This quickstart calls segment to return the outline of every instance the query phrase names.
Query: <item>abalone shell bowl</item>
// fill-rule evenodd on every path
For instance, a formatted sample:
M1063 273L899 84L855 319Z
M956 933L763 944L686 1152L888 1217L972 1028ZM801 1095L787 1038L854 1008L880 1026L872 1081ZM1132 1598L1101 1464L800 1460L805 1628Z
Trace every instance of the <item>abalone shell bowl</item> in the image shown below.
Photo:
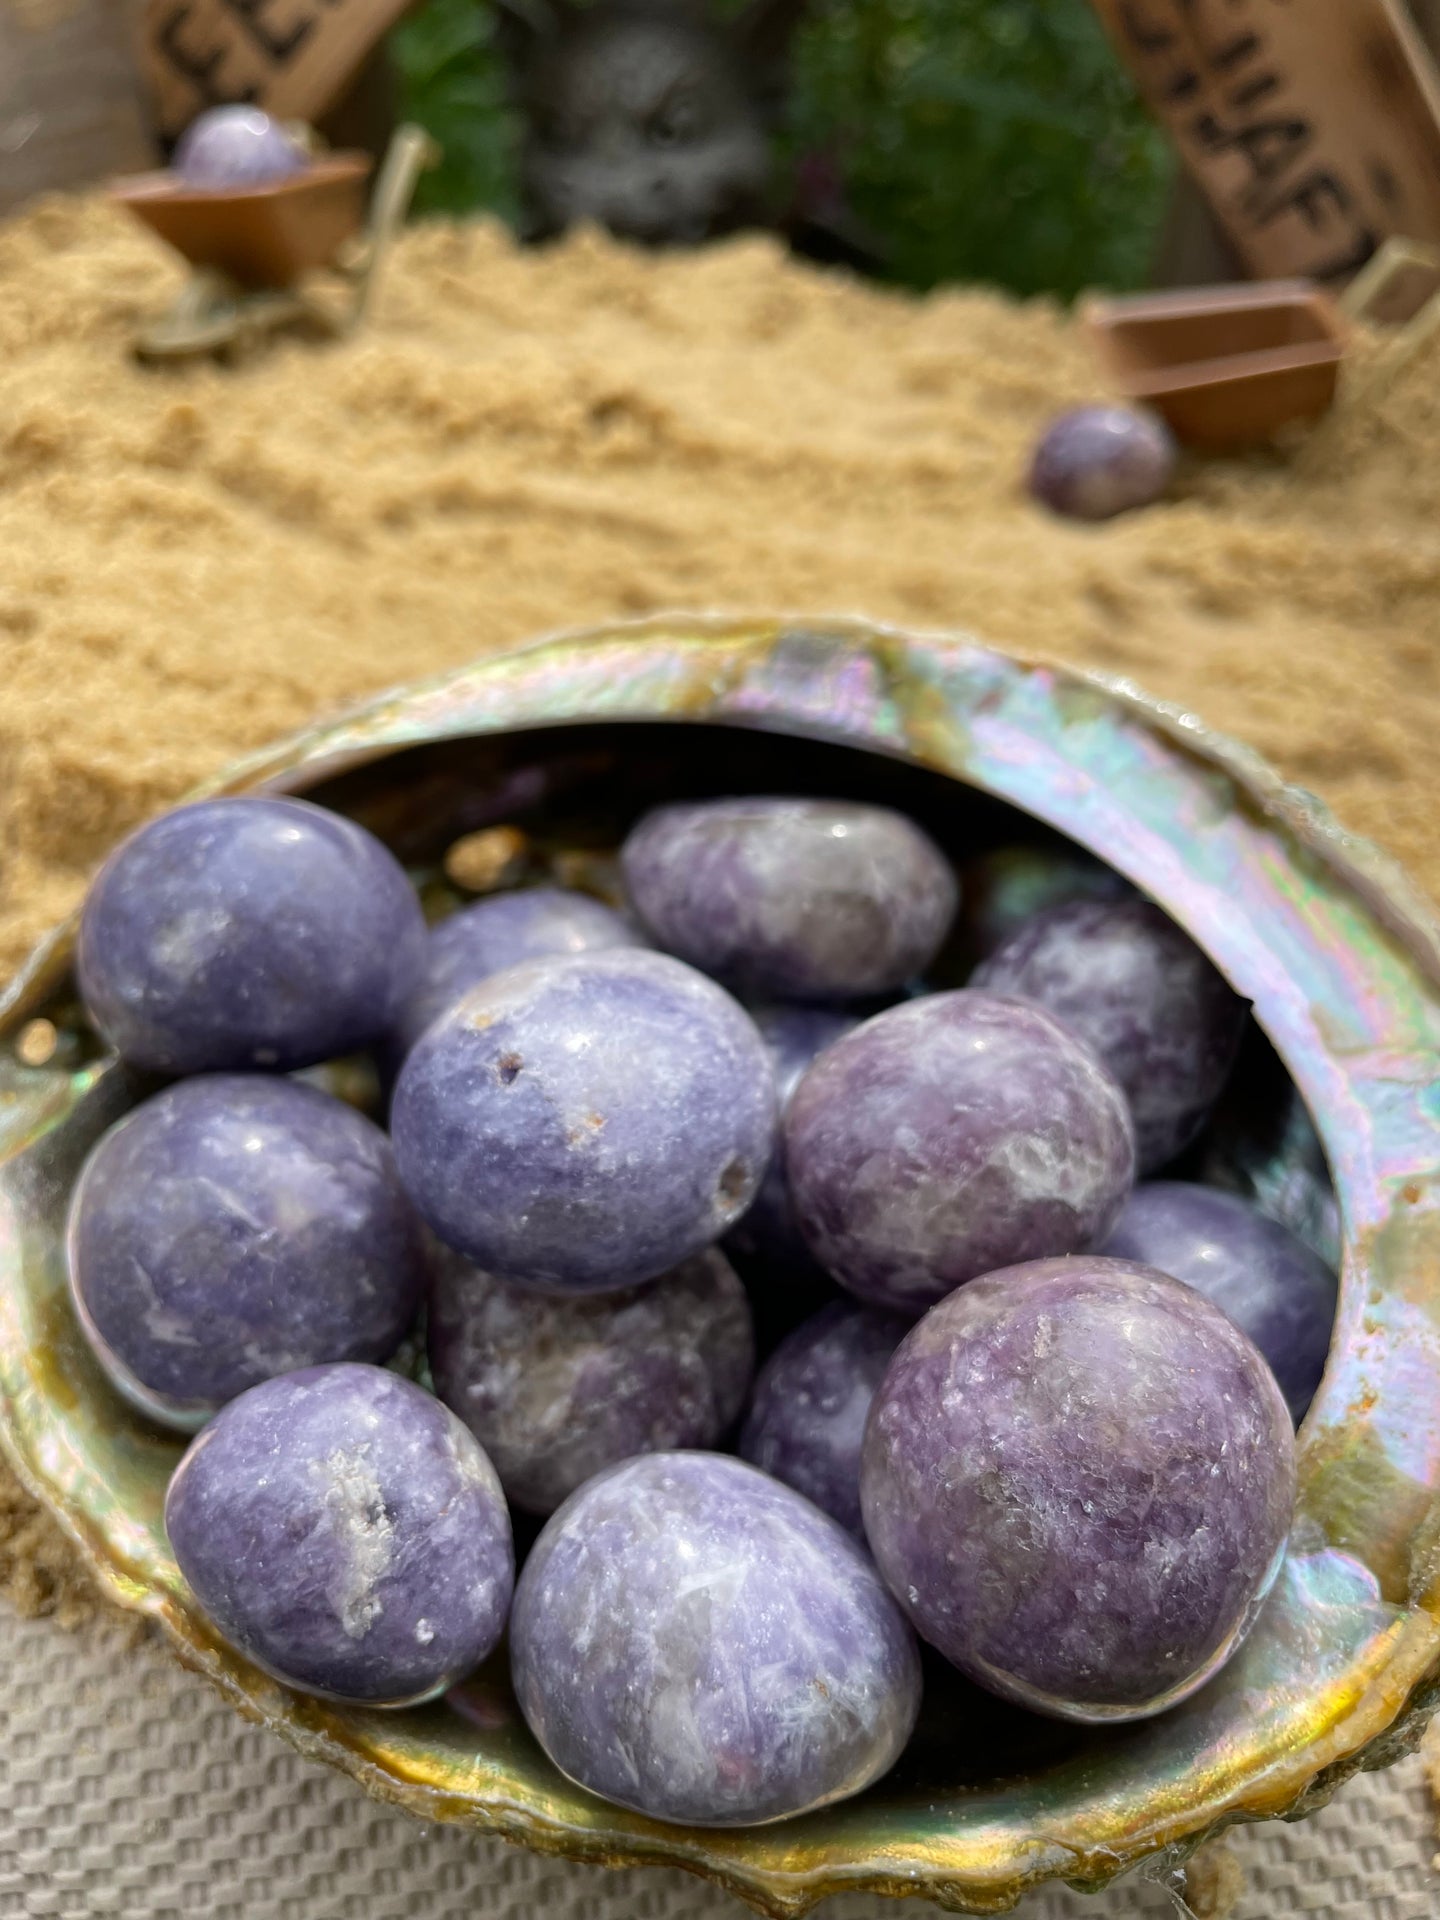
M1305 1814L1357 1768L1384 1765L1415 1744L1440 1685L1440 928L1398 869L1246 752L1130 687L1002 655L960 637L912 637L855 623L674 618L545 641L393 694L234 767L208 790L301 792L365 821L422 875L458 833L514 820L545 844L606 850L640 808L662 794L754 790L847 792L905 806L954 853L1022 827L1056 829L1114 866L1166 906L1244 995L1316 1122L1337 1190L1344 1240L1342 1294L1329 1369L1301 1434L1298 1510L1286 1566L1256 1632L1222 1676L1163 1718L1114 1730L1063 1727L999 1706L934 1665L918 1738L892 1775L856 1800L762 1830L671 1828L601 1803L555 1773L520 1721L499 1660L442 1702L403 1712L353 1711L287 1692L219 1643L182 1584L162 1530L162 1496L180 1446L127 1411L96 1373L66 1302L61 1225L75 1169L99 1132L146 1091L88 1032L68 978L75 923L57 929L0 1000L0 1435L18 1474L72 1535L109 1596L157 1621L183 1661L207 1675L243 1713L423 1819L459 1822L580 1861L678 1865L718 1882L765 1914L793 1915L845 1890L924 1896L955 1912L997 1912L1052 1877L1092 1890L1141 1862L1169 1872L1199 1840L1230 1822ZM56 1029L52 1063L32 1068L34 1032L37 1017Z

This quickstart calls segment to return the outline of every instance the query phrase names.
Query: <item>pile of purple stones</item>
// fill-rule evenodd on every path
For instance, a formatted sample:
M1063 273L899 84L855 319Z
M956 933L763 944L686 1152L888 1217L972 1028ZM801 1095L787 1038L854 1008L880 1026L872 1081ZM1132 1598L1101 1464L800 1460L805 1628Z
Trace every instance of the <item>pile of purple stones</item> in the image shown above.
M215 1629L259 1667L302 1691L378 1707L433 1699L507 1644L515 1695L534 1736L564 1775L608 1800L663 1820L723 1826L780 1820L864 1790L902 1756L922 1704L917 1634L974 1681L1022 1708L1087 1723L1143 1718L1193 1693L1242 1643L1280 1566L1294 1499L1294 1434L1324 1369L1337 1284L1323 1258L1249 1199L1184 1178L1240 1047L1248 1009L1167 915L1073 849L999 849L956 870L926 832L890 809L840 800L752 797L660 806L635 824L620 853L623 901L540 884L488 896L427 923L415 885L380 842L349 820L298 800L248 796L187 805L133 834L101 869L82 914L77 977L96 1028L158 1087L94 1146L74 1191L67 1244L74 1306L103 1371L137 1411L190 1436L164 1515L178 1565ZM386 1092L386 1126L334 1095L317 1067L358 1051L371 1054ZM511 1511L539 1530L517 1580Z

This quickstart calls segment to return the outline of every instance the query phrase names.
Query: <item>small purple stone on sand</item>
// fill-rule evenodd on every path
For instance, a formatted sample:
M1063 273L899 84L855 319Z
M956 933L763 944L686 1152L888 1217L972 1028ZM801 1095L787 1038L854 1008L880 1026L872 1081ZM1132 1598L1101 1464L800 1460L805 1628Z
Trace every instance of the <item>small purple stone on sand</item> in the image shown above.
M721 987L672 958L640 948L514 966L481 985L429 1027L403 1066L392 1103L391 1126L402 1177L421 1212L439 1236L483 1269L513 1283L553 1292L611 1291L655 1278L716 1241L750 1204L769 1161L775 1129L775 1091L768 1055L751 1020Z
M867 1534L880 1569L922 1635L971 1678L1019 1704L1066 1719L1095 1722L1146 1717L1186 1697L1222 1666L1250 1629L1279 1567L1296 1491L1292 1425L1273 1375L1247 1337L1203 1297L1151 1269L1094 1256L1044 1261L990 1275L955 1293L920 1322L899 1349L873 1404L862 1461L862 1503Z
M209 108L195 119L178 141L171 166L189 188L236 189L261 186L299 175L310 167L309 156L275 119L258 108L239 104Z
M920 1704L920 1660L909 1628L863 1551L838 1525L800 1496L740 1461L705 1453L671 1453L632 1460L588 1482L548 1523L524 1566L511 1623L512 1672L519 1704L542 1747L564 1775L606 1799L662 1820L717 1827L744 1826L782 1819L853 1795L889 1771L910 1736Z
M1034 456L1029 478L1030 493L1058 514L1095 523L1156 502L1168 490L1176 463L1176 445L1168 429L1158 418L1115 404L1075 409L1058 417L1043 435Z
M652 811L632 830L621 855L629 898L659 944L747 993L784 1000L845 1000L887 993L900 988L930 963L953 922L959 895L952 870L930 838L899 813L854 802L760 797L671 805Z
M1274 1371L1297 1425L1302 1420L1324 1373L1338 1293L1336 1275L1302 1241L1238 1196L1183 1182L1155 1182L1136 1188L1103 1251L1108 1255L1152 1267L1195 1289L1222 1310L1253 1340Z
M857 1016L836 1009L792 1003L767 1005L750 1009L774 1068L779 1108L782 1118L796 1086L817 1055L858 1024ZM775 1150L754 1203L729 1236L728 1244L740 1255L761 1259L778 1271L816 1271L814 1259L795 1221L789 1190L782 1133L777 1134Z
M79 985L90 1014L105 1037L130 1063L159 1072L181 1074L240 1068L293 1069L365 1047L386 1033L421 974L425 937L422 909L405 873L381 843L353 822L304 801L241 796L179 807L135 832L110 856L90 888L81 919L77 957Z
M644 944L641 935L617 913L588 895L556 887L539 887L490 896L449 916L429 931L423 980L403 1007L393 1038L394 1052L403 1058L433 1020L481 982L508 967L534 960Z
M405 1705L432 1697L465 1676L495 1649L506 1623L515 1572L509 1518L498 1481L480 1446L456 1417L418 1386L375 1367L340 1365L306 1369L262 1384L230 1403L191 1444L170 1482L164 1524L181 1571L216 1628L246 1657L292 1686L332 1698L375 1705Z
M484 1446L512 1503L530 1513L549 1515L582 1484L609 1466L641 1453L716 1446L741 1411L753 1371L754 1345L749 1305L743 1288L724 1257L712 1248L641 1289L596 1296L549 1298L505 1285L450 1252L441 1253L431 1299L428 1333L430 1362L436 1390Z
M98 1358L120 1391L142 1410L170 1425L191 1431L228 1400L266 1378L324 1361L383 1360L393 1352L418 1311L426 1277L420 1225L401 1185L389 1139L361 1113L314 1088L263 1075L213 1075L175 1084L143 1104L103 1136L87 1159L72 1200L69 1229L70 1279L76 1306Z
M785 1116L785 1142L792 1197L801 1229L824 1267L861 1299L914 1316L975 1276L1027 1259L1087 1248L1110 1232L1134 1178L1133 1135L1124 1097L1096 1055L1040 1008L980 993L934 994L881 1013L829 1048L802 1079Z
M976 970L970 984L983 991L1036 1002L1093 1047L1121 1085L1129 1101L1135 1125L1139 1171L1143 1174L1165 1166L1198 1134L1236 1059L1247 1008L1203 953L1159 907L1138 897L1114 902L1076 901L1037 915Z
M797 1328L773 1353L758 1377L739 1442L741 1457L804 1495L863 1540L859 1487L862 1444L870 1405L895 1350L912 1325L908 1319L847 1303L834 1303Z

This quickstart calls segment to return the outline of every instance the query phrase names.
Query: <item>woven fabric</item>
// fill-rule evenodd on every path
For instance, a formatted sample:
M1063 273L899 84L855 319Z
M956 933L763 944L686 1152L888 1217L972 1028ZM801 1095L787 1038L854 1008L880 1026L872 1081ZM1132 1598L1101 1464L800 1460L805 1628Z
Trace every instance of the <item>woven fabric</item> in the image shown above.
M205 1682L180 1670L153 1641L133 1646L109 1623L72 1633L0 1610L0 1920L103 1915L110 1920L529 1920L741 1920L745 1907L683 1873L655 1871L608 1872L550 1860L453 1828L424 1826L370 1801L351 1781L303 1762L276 1738L241 1722ZM1325 1810L1303 1825L1247 1828L1232 1841L1246 1884L1230 1920L1434 1920L1440 1909L1435 1814L1417 1761L1356 1779ZM1050 1889L1021 1905L1021 1920L1108 1920L1176 1912L1165 1889L1133 1878L1094 1900ZM825 1920L926 1920L933 1906L846 1896L820 1909Z

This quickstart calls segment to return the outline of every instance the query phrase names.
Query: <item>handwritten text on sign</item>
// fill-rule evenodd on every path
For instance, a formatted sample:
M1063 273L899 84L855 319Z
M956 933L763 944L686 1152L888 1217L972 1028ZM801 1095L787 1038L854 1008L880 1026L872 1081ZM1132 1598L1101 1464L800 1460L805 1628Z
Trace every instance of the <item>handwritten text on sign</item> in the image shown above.
M310 119L326 110L372 48L405 10L409 0L149 0L145 24L145 49L161 128L173 136L205 107L224 102L251 102L283 118Z
M1262 276L1302 275L1337 282L1354 274L1391 233L1440 242L1440 92L1427 54L1390 0L1159 0L1093 0L1153 110L1166 122L1185 160L1251 271Z

